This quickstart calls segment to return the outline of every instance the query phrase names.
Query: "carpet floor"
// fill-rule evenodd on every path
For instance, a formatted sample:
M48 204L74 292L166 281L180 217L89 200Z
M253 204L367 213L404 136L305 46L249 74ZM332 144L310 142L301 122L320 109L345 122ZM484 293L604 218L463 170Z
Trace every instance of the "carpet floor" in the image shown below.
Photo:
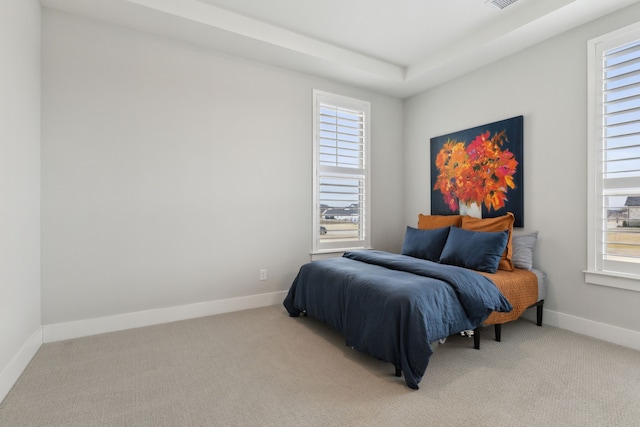
M0 427L41 426L288 426L292 425L333 426L640 426L640 352L549 326L539 327L524 318L503 326L501 342L494 342L492 328L485 329L480 350L473 350L472 338L453 336L436 348L418 391L407 388L402 378L395 377L393 366L346 347L342 336L312 318L290 318L280 305L44 344L0 406Z

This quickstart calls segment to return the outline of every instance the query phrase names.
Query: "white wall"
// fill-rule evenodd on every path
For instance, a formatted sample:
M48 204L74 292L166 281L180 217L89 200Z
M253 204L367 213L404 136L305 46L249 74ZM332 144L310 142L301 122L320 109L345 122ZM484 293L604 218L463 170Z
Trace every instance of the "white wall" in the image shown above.
M2 60L0 67L0 402L42 342L40 327L40 101L40 7L37 0L7 0L0 3L0 49Z
M43 11L42 246L43 325L47 325L284 291L288 289L299 267L310 259L311 235L312 89L319 89L368 100L372 103L373 177L373 244L380 249L399 250L404 230L401 217L402 201L402 101L333 83L216 54L181 44L47 10ZM268 269L268 281L259 281L258 270Z
M524 115L524 161L525 229L540 231L535 263L548 273L547 320L557 325L592 335L596 329L622 334L627 339L640 337L640 292L629 291L586 284L582 273L586 266L587 92L587 40L634 22L640 14L640 5L636 5L537 45L448 83L409 99L405 103L405 222L414 223L418 214L430 212L429 141L431 137L519 115Z

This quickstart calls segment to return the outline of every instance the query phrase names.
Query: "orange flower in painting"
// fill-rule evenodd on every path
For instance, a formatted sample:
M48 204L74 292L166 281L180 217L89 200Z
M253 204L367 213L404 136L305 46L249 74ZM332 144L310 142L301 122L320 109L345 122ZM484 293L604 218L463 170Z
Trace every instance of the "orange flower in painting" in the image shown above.
M488 210L503 208L507 199L508 189L515 189L514 176L518 163L514 155L507 149L502 150L502 146L507 139L505 131L498 132L491 139L488 131L476 137L466 148L465 143L452 140L447 141L437 155L435 164L439 172L434 188L442 193L445 202L452 211L458 210L460 203L468 204L475 203L479 205L484 204Z

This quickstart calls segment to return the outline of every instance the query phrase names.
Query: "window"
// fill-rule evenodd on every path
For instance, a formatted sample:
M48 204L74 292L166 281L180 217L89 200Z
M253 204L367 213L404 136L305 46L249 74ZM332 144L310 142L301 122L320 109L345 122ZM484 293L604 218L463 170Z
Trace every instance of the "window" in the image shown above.
M313 183L314 187L313 226L313 253L347 250L351 248L365 248L370 246L370 191L370 164L369 159L370 145L369 128L370 106L368 102L353 99L314 90L314 169Z
M595 39L589 42L589 169L588 268L585 280L590 283L640 290L640 25L635 25Z

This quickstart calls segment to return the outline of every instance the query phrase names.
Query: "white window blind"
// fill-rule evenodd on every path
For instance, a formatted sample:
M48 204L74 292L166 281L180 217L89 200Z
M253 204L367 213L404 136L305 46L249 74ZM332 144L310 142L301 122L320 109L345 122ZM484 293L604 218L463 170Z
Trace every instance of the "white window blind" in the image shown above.
M369 148L368 136L369 106L367 102L316 91L314 91L314 122L314 252L369 247L369 164L368 160Z
M590 78L590 92L593 97L590 130L591 158L589 191L591 216L589 235L589 271L601 276L586 277L599 284L609 284L617 280L605 278L606 274L640 280L640 27L635 26L590 42L591 73ZM627 281L623 287L636 287L640 291L640 282L633 284Z

